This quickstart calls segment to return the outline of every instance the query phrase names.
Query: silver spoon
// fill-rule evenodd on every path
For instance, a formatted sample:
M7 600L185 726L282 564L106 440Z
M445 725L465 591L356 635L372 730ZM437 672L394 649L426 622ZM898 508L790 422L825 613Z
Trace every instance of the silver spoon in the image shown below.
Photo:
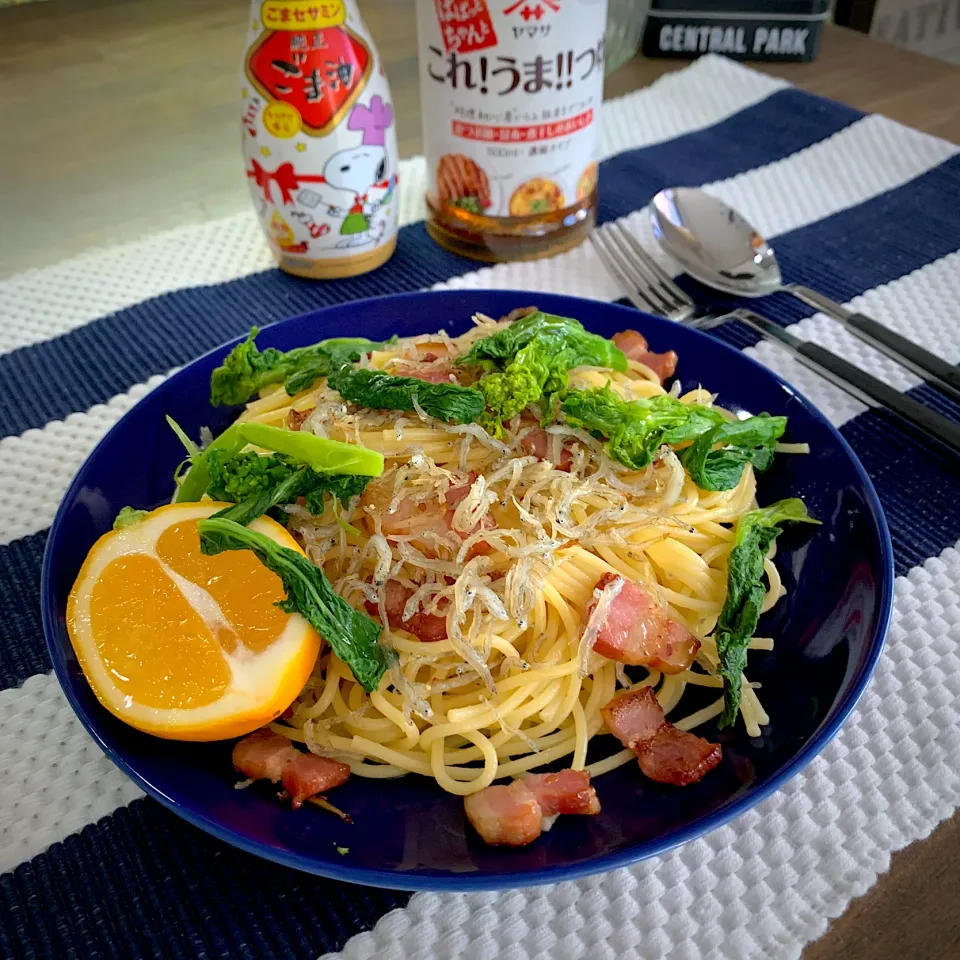
M658 193L651 202L650 213L654 235L664 248L693 277L709 287L737 296L756 298L779 292L790 293L841 323L859 338L910 370L954 401L960 403L960 370L864 314L853 312L818 292L798 284L784 283L772 246L735 210L713 196L694 188L669 188Z

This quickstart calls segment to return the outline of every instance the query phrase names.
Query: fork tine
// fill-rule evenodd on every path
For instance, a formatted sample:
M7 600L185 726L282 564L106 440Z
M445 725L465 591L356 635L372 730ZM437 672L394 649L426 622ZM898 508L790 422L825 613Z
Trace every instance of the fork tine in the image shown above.
M630 301L639 309L645 312L659 313L663 308L646 295L646 290L633 283L623 272L614 258L602 241L599 231L594 231L589 238L602 264Z
M633 234L622 223L616 222L615 227L631 249L638 260L644 264L659 286L663 290L675 301L680 305L693 308L695 306L693 300L682 290L649 252L640 243Z
M662 295L642 272L636 262L624 248L611 236L602 229L593 233L596 238L595 245L604 249L608 259L616 265L618 275L623 277L632 290L637 292L647 305L641 308L668 317L676 306Z

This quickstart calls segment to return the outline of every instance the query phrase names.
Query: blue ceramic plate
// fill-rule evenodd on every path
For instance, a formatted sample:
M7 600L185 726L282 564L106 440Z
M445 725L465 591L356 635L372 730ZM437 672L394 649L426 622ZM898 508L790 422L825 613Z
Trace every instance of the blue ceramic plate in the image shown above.
M125 504L148 509L170 500L172 473L184 454L163 416L170 413L193 437L206 425L217 433L227 426L235 411L209 407L209 377L233 343L198 359L155 389L113 427L78 473L61 506L50 534L43 570L42 599L46 637L57 675L76 713L107 755L148 793L193 824L241 848L289 866L346 881L405 889L487 889L553 882L614 868L661 852L712 829L761 801L813 758L834 735L864 689L880 653L891 610L893 575L889 535L874 488L849 446L817 410L786 383L739 352L703 334L615 305L566 297L503 291L467 291L401 295L341 305L274 325L261 332L258 345L288 349L332 336L361 335L374 339L445 329L462 333L476 310L496 317L534 300L541 309L580 319L589 330L608 336L625 327L640 328L655 350L676 349L684 385L703 383L719 393L724 406L789 416L788 439L810 443L810 456L780 456L759 484L760 503L800 495L823 527L785 532L778 545L778 565L789 593L761 623L762 634L778 638L775 652L751 656L750 676L763 683L763 701L772 718L762 740L750 741L742 728L721 734L709 727L700 732L723 741L724 762L700 783L680 790L654 784L631 763L595 781L604 811L596 818L568 817L530 846L516 851L485 847L466 826L460 799L445 794L430 780L412 775L392 782L353 778L336 792L336 803L354 815L353 827L312 808L295 813L278 803L264 783L238 792L230 761L231 743L187 744L149 737L123 725L99 705L84 679L65 630L66 598L86 552Z

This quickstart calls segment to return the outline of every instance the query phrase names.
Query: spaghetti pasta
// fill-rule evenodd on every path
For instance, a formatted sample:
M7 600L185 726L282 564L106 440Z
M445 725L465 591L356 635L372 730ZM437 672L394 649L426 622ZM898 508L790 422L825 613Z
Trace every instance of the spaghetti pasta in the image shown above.
M721 713L721 698L684 714L685 690L720 688L717 648L711 637L727 597L727 561L734 543L733 523L756 505L756 479L749 463L735 488L714 493L697 487L669 446L644 470L631 470L607 456L601 442L584 430L560 424L543 429L536 409L507 421L495 437L476 424L447 424L422 414L358 409L348 404L322 379L292 398L277 384L248 404L240 419L304 430L378 450L386 460L386 472L348 505L313 517L301 506L289 506L289 527L341 596L380 619L397 663L369 695L330 649L323 651L310 681L273 731L348 764L358 777L387 778L413 773L433 778L447 792L469 796L494 782L558 762L599 775L635 758L631 749L592 759L590 743L603 728L601 710L620 688L653 687L660 704L682 731L694 728ZM701 643L694 665L671 677L645 667L625 669L580 643L598 582L608 573L641 584L664 604L667 614L694 634ZM388 372L454 358L503 325L480 315L469 333L453 340L442 333L405 340L375 352L362 363ZM631 360L623 372L587 366L570 372L571 387L608 387L625 400L663 395L665 390L649 367ZM740 710L749 734L758 736L767 718L754 687L744 681ZM771 555L764 565L769 584L764 611L784 593ZM680 402L712 406L715 397L701 387L677 397ZM418 635L412 624L427 622L443 637ZM755 638L749 648L768 651L773 641Z

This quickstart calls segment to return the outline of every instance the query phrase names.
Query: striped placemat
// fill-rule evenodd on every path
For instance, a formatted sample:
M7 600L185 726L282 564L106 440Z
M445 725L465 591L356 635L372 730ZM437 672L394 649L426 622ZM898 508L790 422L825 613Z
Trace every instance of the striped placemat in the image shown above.
M819 759L770 799L733 822L658 859L578 882L497 894L409 894L336 884L259 861L190 827L144 796L100 753L70 711L50 670L38 605L41 556L54 512L73 473L111 423L177 366L246 329L348 299L435 286L525 288L616 300L619 294L587 245L548 261L482 268L433 246L422 225L423 162L405 162L401 236L395 257L371 276L323 284L298 281L275 271L251 212L86 255L0 283L0 764L7 772L0 794L0 957L313 958L333 951L350 958L450 958L794 957L886 869L892 852L927 835L960 801L960 551L960 473L956 460L900 431L736 326L721 334L794 382L838 424L874 479L893 531L898 579L892 634L874 681L845 728ZM960 148L888 121L819 99L717 57L707 58L605 108L599 219L622 218L653 251L643 207L655 191L667 185L701 185L739 208L775 244L786 275L866 312L956 363L960 355ZM898 367L796 301L777 296L763 310L803 337L819 341L952 417L960 412ZM701 303L719 302L691 284Z

